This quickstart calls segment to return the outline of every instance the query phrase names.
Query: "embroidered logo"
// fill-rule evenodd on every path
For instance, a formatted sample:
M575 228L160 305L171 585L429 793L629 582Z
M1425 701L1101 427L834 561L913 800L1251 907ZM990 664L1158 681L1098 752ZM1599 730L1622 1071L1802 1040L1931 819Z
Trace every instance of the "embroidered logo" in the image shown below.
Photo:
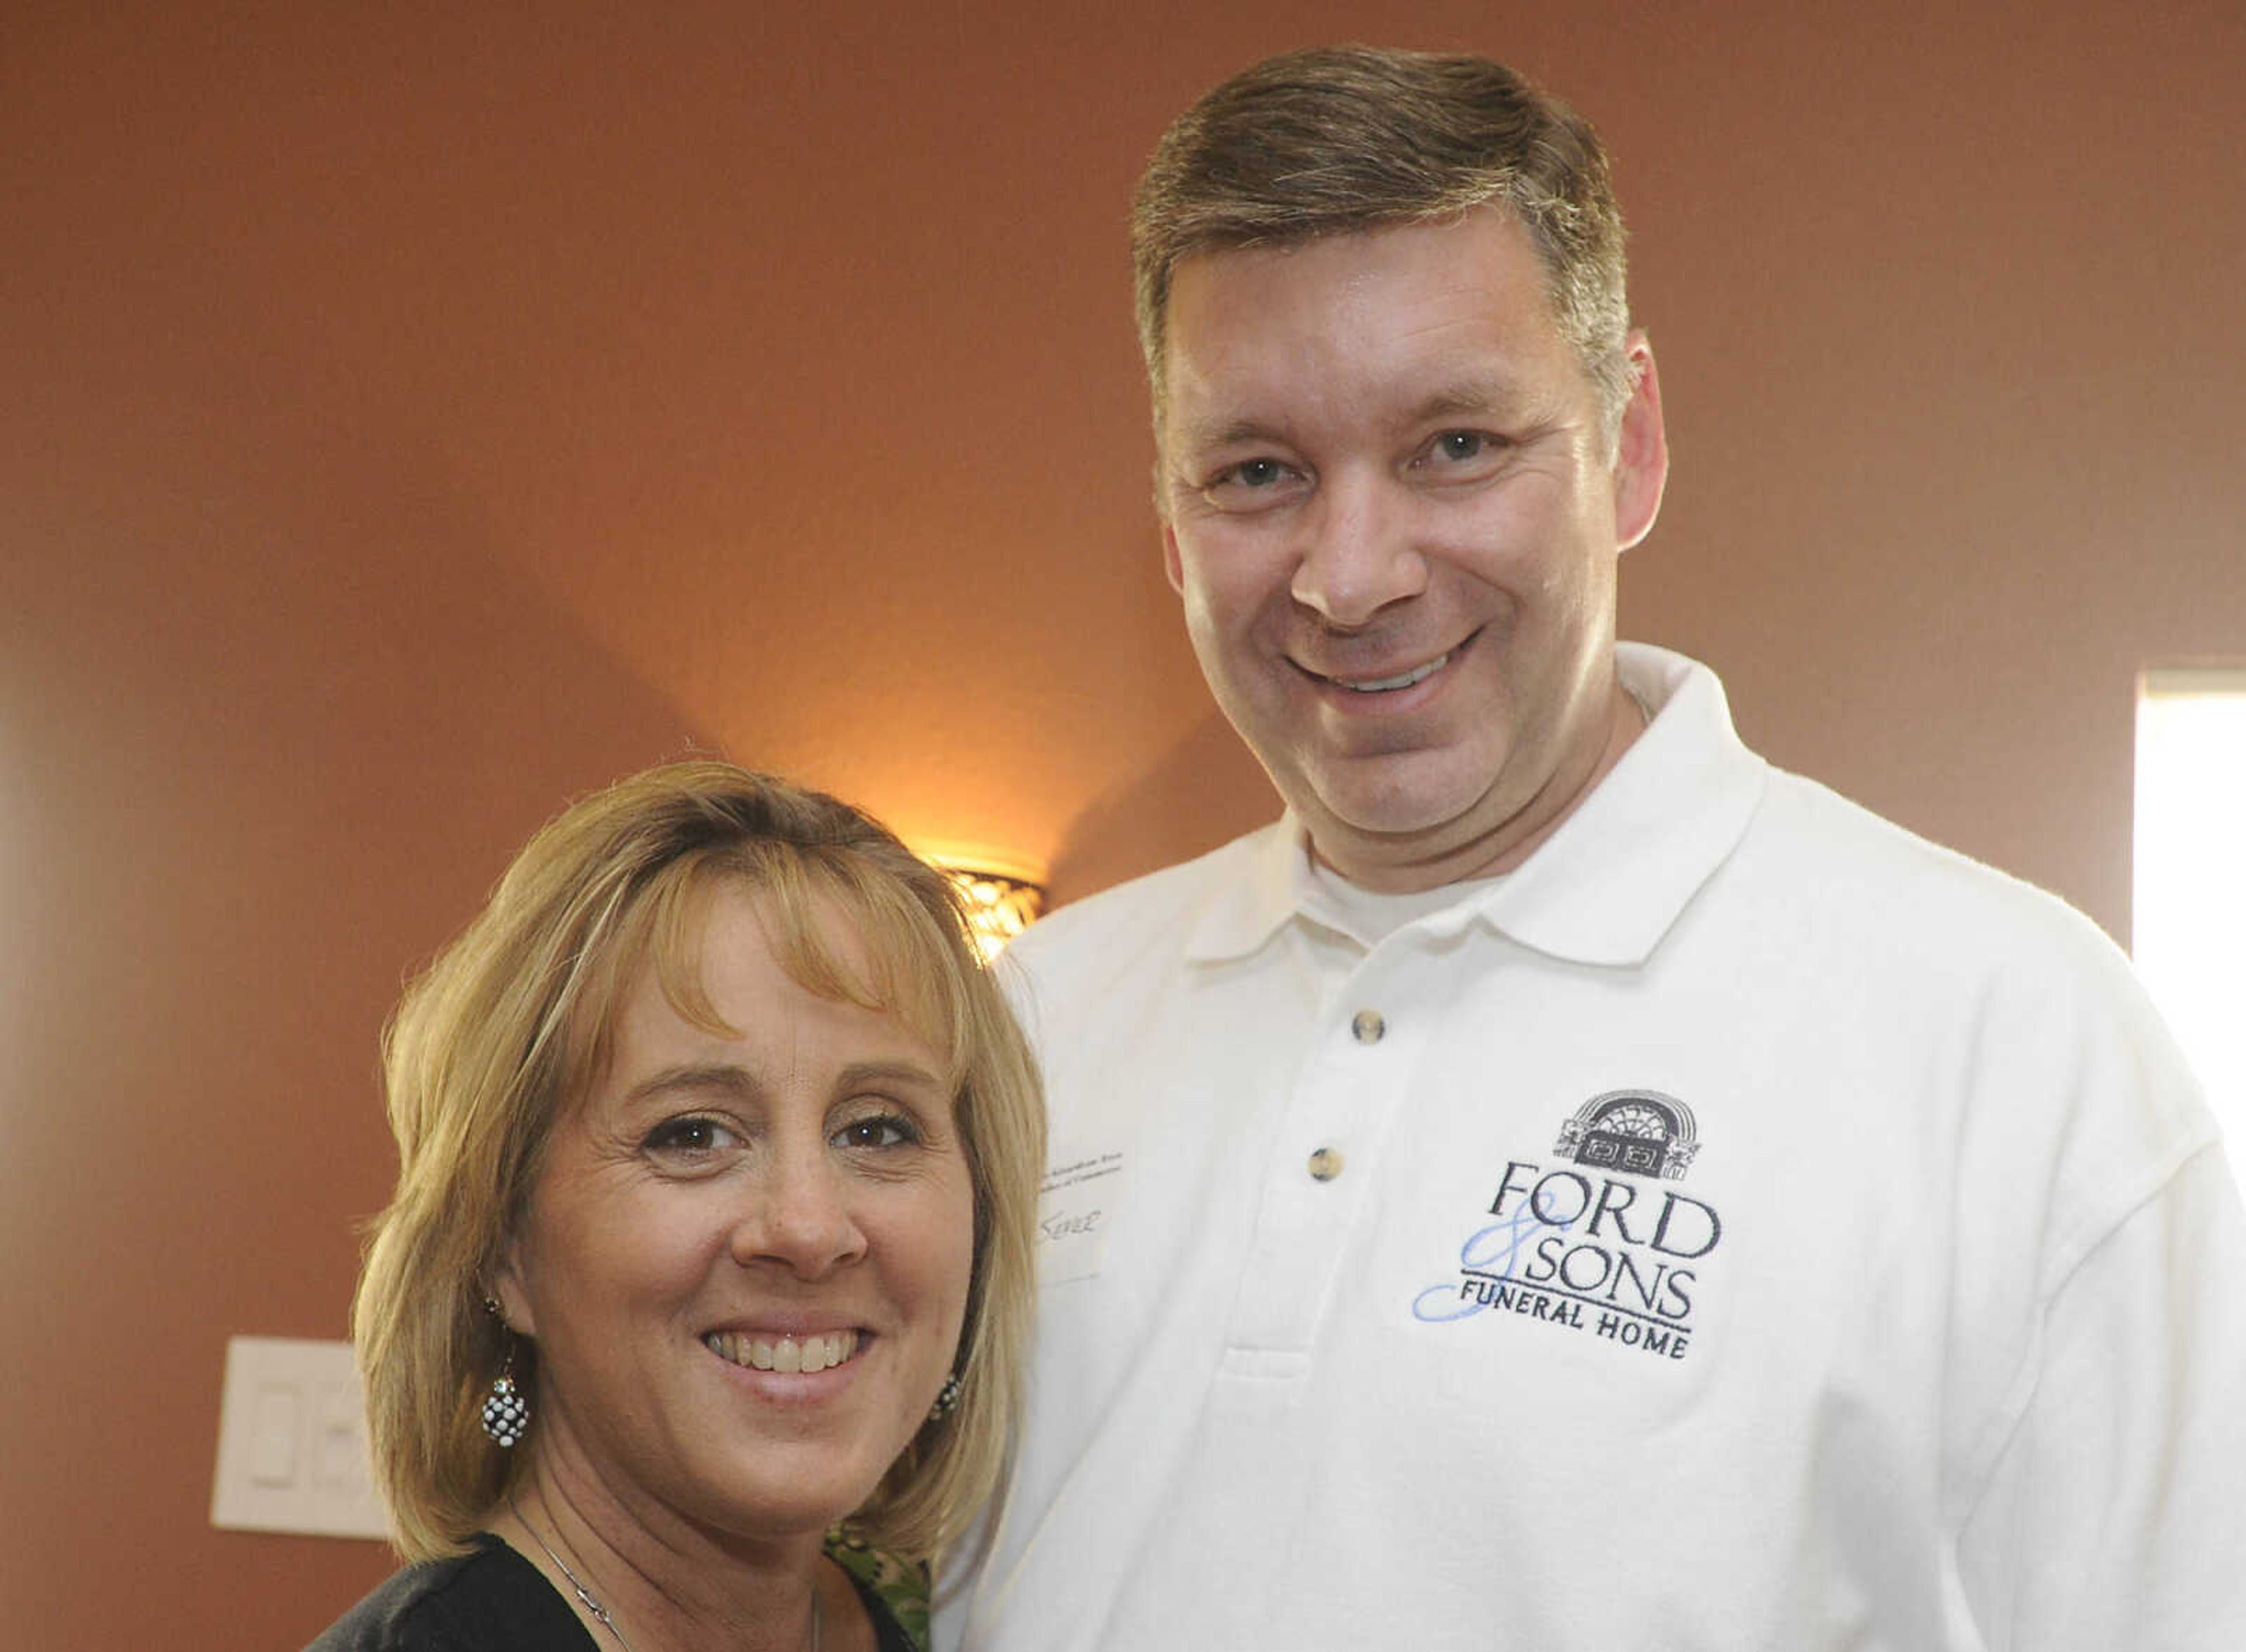
M1674 1180L1682 1178L1698 1151L1697 1128L1689 1108L1675 1098L1647 1089L1608 1091L1585 1103L1563 1125L1554 1152L1577 1163Z
M1508 1160L1479 1225L1459 1248L1457 1279L1427 1286L1412 1301L1413 1316L1430 1322L1458 1322L1494 1310L1567 1328L1674 1361L1687 1358L1692 1344L1696 1298L1707 1262L1723 1239L1723 1220L1713 1205L1663 1184L1682 1180L1700 1148L1697 1123L1685 1103L1657 1091L1629 1088L1595 1095L1563 1121L1553 1150L1555 1166L1528 1159Z

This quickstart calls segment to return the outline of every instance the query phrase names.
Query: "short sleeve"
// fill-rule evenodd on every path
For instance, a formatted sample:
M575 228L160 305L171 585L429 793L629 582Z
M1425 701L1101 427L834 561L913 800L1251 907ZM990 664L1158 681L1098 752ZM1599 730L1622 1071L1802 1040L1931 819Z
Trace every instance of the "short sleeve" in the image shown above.
M2246 1647L2246 1211L2221 1147L2213 1144L2192 1156L2157 1193L2127 1215L2059 1286L2043 1313L2025 1404L1959 1537L1958 1590L1990 1652L2238 1652Z

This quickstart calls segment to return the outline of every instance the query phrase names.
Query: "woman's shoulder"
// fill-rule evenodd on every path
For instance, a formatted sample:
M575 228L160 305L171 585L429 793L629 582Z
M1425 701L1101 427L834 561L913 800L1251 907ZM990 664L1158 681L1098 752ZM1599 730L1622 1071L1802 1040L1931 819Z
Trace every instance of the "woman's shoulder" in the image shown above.
M928 1567L838 1533L830 1536L826 1551L854 1583L875 1630L877 1652L920 1652L929 1645L930 1580Z
M466 1553L409 1566L378 1587L311 1643L306 1652L596 1652L579 1620L534 1567L495 1536L478 1533Z
M928 1645L925 1612L916 1618L922 1628L917 1636L905 1628L903 1618L888 1598L878 1592L854 1574L852 1577L875 1631L876 1652L925 1652Z

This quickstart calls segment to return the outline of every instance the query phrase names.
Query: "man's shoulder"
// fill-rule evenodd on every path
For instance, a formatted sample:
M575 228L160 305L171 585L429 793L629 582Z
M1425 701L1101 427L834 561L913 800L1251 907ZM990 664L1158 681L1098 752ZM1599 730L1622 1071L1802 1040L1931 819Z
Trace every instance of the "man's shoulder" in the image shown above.
M2091 921L2055 895L1933 840L1804 775L1765 763L1738 741L1721 683L1708 666L1648 644L1623 642L1616 647L1625 679L1660 702L1672 770L1691 777L1703 771L1675 758L1679 751L1692 752L1705 767L1728 773L1737 764L1752 763L1757 771L1754 799L1744 829L1717 875L1719 883L1759 895L1750 909L1771 901L1847 928L1941 924L1996 947L2058 944L2096 949L2104 938Z
M2158 1087L2173 1100L2196 1093L2174 1054L2172 1039L2123 949L2092 920L2055 894L1924 838L1812 782L1780 773L1725 877L1750 893L1733 902L1722 947L1749 946L1833 995L1852 994L1893 1026L1975 1030L1977 1039L2002 1034L2020 1072L2041 1063L2065 1071L2134 1067L2162 1074Z
M1215 924L1229 935L1228 919L1260 902L1263 882L1271 875L1268 837L1285 827L1277 823L1201 856L1132 880L1061 908L1011 942L1000 963L1001 979L1024 1027L1041 1051L1050 1082L1062 1067L1090 1058L1092 1045L1126 1028L1162 1017L1176 1009L1174 994L1190 990L1200 975L1189 967L1194 942Z
M2054 894L1916 833L1803 776L1773 769L1764 806L1741 850L1752 868L1817 887L1827 913L1855 913L1866 924L1908 927L1936 923L1966 942L2004 951L2040 952L2052 947L2113 953L2113 945L2087 917Z
M1229 842L1205 854L1146 874L1069 904L1038 922L1010 945L1007 955L1033 976L1041 977L1099 959L1114 960L1148 946L1175 953L1181 950L1191 928L1213 901L1253 877L1270 835L1284 828L1276 822Z

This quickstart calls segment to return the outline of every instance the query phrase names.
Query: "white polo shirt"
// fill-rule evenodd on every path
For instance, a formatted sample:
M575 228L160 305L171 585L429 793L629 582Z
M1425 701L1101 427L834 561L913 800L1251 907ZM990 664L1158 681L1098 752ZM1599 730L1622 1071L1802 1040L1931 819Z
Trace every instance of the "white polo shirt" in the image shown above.
M980 1573L948 1579L937 1644L992 1652L1517 1648L1539 1652L2246 1649L2246 1220L2193 1082L2117 951L2059 901L1906 834L1743 748L1714 676L1678 656L1624 645L1623 677L1659 714L1597 790L1521 868L1365 945L1305 914L1306 846L1291 820L1058 914L1015 947L1054 1115L1033 1401L1018 1472Z

